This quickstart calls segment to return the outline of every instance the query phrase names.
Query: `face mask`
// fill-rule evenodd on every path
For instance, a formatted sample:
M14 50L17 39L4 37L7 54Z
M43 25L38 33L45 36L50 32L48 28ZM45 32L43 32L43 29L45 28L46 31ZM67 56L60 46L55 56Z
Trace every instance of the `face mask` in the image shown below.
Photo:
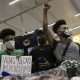
M65 38L71 37L70 36L70 34L68 30L66 30L62 32L58 35L60 35Z
M6 48L11 49L15 48L15 41L13 40L14 41L9 41L5 43L6 47Z
M46 41L44 36L40 36L39 38L38 36L38 40L39 44L44 44Z

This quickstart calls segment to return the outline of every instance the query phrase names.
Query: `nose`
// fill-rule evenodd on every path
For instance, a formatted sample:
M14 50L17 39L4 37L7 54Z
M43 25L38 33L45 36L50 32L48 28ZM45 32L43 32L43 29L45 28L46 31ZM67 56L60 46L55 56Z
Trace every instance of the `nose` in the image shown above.
M66 28L65 32L69 32L68 28L67 30Z

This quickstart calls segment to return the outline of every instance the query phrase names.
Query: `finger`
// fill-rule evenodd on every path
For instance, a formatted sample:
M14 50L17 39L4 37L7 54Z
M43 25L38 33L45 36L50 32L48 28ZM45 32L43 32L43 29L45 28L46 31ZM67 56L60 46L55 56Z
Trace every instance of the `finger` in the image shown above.
M39 65L47 65L47 63L39 63Z
M20 56L19 54L18 56L15 57L19 60Z
M42 68L46 67L46 65L41 65L38 67Z
M46 4L45 2L44 7L49 7L50 8L51 7L47 2Z
M41 64L43 65L39 65L43 67L44 65L45 67L45 64Z
M45 57L44 59L45 63L48 63L48 61Z

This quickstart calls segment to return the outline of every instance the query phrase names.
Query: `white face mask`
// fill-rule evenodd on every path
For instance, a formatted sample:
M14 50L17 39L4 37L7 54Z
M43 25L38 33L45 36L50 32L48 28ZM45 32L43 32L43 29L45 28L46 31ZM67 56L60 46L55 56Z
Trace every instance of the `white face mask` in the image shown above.
M11 41L9 41L5 43L6 47L6 48L11 49L15 48L15 41L13 40Z

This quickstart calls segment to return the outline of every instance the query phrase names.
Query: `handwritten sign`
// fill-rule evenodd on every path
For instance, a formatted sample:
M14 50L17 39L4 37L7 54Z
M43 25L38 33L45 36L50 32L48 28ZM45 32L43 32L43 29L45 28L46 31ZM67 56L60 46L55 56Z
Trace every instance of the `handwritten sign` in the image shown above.
M18 60L18 58L15 57L17 56L13 56L3 55L1 61L1 71L5 71L11 74L18 75L22 75L27 74L25 75L31 74L32 60L32 56L21 56Z

